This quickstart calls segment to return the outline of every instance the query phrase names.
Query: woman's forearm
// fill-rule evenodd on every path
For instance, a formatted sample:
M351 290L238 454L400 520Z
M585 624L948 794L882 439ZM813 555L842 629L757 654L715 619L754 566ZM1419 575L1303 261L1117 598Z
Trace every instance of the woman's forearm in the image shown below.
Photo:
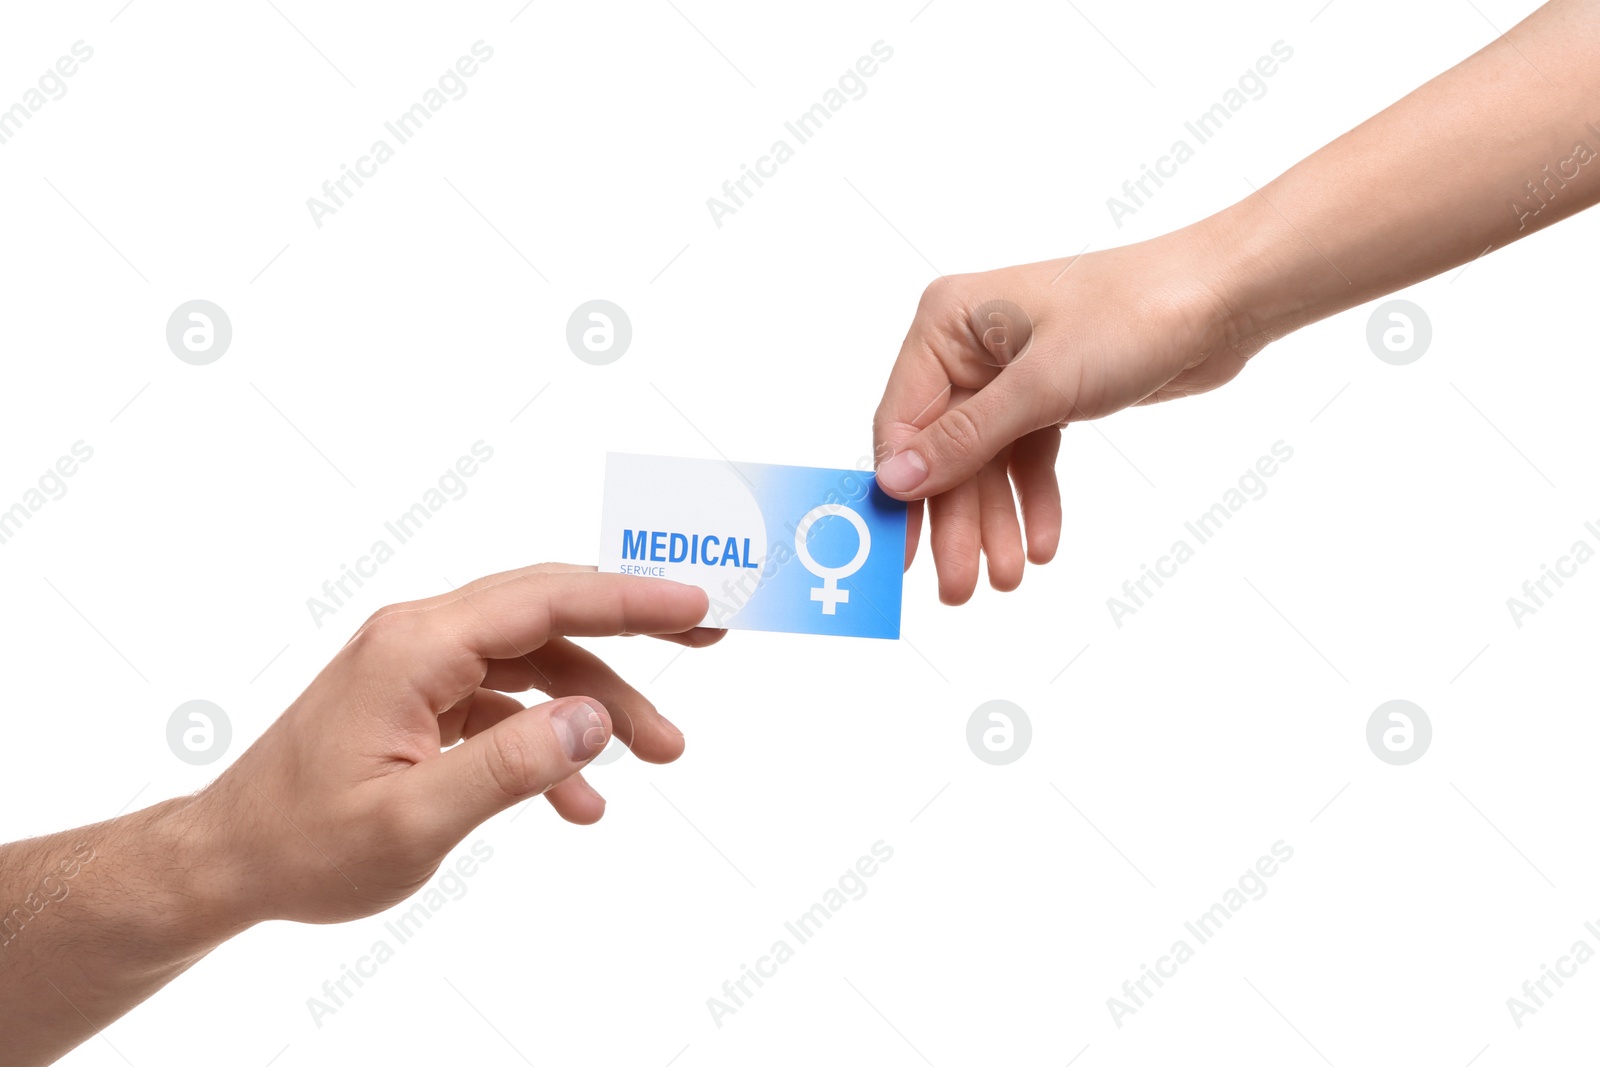
M992 586L1008 590L1021 581L1024 557L1020 526L1027 525L1027 562L1047 563L1060 543L1062 508L1055 467L1062 425L1097 419L1129 406L1195 396L1229 383L1267 344L1310 323L1457 267L1583 210L1600 195L1600 0L1553 0L1486 47L1215 216L1152 240L1061 259L939 279L925 291L873 419L877 485L892 497L926 504L942 600L959 604L972 595L985 556ZM1012 487L1022 499L1020 522Z
M1600 4L1591 0L1554 0L1477 53L1323 148L1236 205L1199 225L1224 259L1220 284L1240 341L1259 343L1470 261L1595 204L1600 195Z

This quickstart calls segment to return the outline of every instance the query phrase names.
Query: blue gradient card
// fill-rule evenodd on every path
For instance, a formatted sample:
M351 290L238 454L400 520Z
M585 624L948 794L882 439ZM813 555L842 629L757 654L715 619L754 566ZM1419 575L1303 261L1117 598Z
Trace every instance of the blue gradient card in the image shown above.
M703 626L894 639L899 638L907 507L882 493L871 472L612 453L607 456L599 570L666 578L705 589L711 604Z

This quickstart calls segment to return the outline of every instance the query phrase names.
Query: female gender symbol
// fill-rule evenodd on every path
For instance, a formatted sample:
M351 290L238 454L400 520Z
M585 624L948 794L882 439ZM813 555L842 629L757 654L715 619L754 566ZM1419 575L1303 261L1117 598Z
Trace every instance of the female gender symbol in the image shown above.
M824 504L813 509L805 515L796 528L795 545L798 558L807 571L824 580L824 585L811 589L810 598L821 603L823 615L835 615L837 603L848 603L850 591L838 588L837 581L851 576L863 566L870 552L870 533L866 523L857 512L846 506L837 504ZM854 558L846 565L839 567L822 567L811 557L807 545L809 531L815 520L837 515L847 519L858 533L859 546Z

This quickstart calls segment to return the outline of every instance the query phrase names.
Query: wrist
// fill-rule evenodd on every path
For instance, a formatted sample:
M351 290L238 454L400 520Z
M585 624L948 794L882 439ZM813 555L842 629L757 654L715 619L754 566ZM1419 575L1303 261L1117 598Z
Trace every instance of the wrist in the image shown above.
M1208 250L1210 265L1205 274L1223 306L1226 342L1232 347L1254 351L1309 324L1381 295L1387 288L1372 280L1362 280L1359 250L1363 237L1359 218L1336 224L1313 210L1296 225L1283 212L1296 213L1294 186L1276 183L1189 227L1195 241Z
M1208 354L1230 349L1249 355L1273 338L1262 335L1268 327L1261 315L1265 294L1258 291L1249 257L1237 244L1248 239L1247 220L1222 213L1154 239L1158 271L1147 283L1147 293L1155 307L1176 311L1185 331L1186 351Z
M1218 303L1217 326L1219 343L1230 348L1258 348L1291 332L1303 323L1296 321L1301 310L1283 296L1279 274L1291 266L1277 261L1279 254L1258 215L1251 208L1251 201L1246 199L1185 229L1203 261L1198 273Z
M228 836L210 810L204 794L164 801L117 822L106 848L128 858L116 860L120 876L139 882L143 927L135 923L129 935L136 944L141 933L147 933L155 954L197 958L254 924L255 919L242 913L237 875L230 865Z

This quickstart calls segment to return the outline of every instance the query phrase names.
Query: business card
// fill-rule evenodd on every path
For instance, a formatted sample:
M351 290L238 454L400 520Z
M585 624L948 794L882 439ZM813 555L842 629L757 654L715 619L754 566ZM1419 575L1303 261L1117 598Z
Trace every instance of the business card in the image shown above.
M711 604L702 626L893 639L899 638L907 515L905 504L882 493L871 472L614 453L607 456L599 570L664 578L704 588Z

